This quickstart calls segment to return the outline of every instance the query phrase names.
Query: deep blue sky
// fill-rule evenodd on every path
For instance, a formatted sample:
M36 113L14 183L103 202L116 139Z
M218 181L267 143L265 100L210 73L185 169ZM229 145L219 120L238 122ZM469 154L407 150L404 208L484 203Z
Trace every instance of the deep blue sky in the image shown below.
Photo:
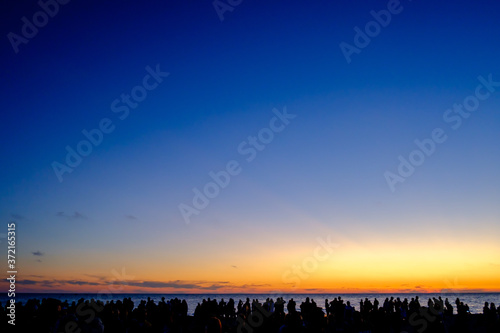
M235 238L252 224L257 238L265 227L297 243L324 233L323 227L356 243L375 238L428 237L430 224L440 230L452 230L451 242L459 245L464 234L499 244L500 200L500 87L455 131L442 119L445 111L474 93L480 75L500 82L500 27L498 20L500 5L497 1L401 1L402 10L348 65L338 45L342 42L353 44L355 26L363 27L373 19L369 11L387 9L387 1L244 1L220 21L211 1L105 1L72 1L60 7L58 14L15 54L6 35L10 32L20 34L23 15L30 20L40 8L36 3L2 4L0 29L2 37L0 76L2 82L0 132L1 139L0 220L17 219L24 229L25 248L21 251L34 273L37 269L29 253L36 250L53 254L76 249L85 253L97 249L119 254L136 235L165 245L164 252L172 251L168 241L181 241L186 248L198 247L207 227L223 230L227 238ZM202 188L210 179L207 173L223 169L229 160L241 161L242 171L187 227L178 209L180 203L191 204L194 187ZM384 171L397 172L399 154L407 157L416 147L413 140L428 138L435 127L443 128L449 137L393 194L385 180ZM52 161L64 162L67 144L74 148L84 137L80 131L96 128L103 117L111 119L116 127L60 184L51 166ZM147 65L171 73L124 121L111 111L111 102L142 82ZM268 125L274 108L298 115L250 164L237 151L238 144ZM313 220L322 228L306 227Z

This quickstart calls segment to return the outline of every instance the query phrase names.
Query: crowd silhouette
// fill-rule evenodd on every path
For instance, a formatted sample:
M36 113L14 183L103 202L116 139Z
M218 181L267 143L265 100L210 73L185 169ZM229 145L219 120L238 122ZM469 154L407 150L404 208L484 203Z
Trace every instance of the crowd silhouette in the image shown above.
M429 298L425 306L421 305L421 301L418 296L409 300L391 297L387 297L382 303L376 298L372 301L367 298L360 300L358 309L348 301L346 302L340 297L324 301L324 307L318 306L314 299L308 298L298 306L292 297L286 302L282 297L268 298L262 304L256 299L239 300L237 304L232 298L226 300L204 299L196 306L193 317L188 315L187 301L174 298L167 301L164 297L157 303L149 297L136 305L129 297L116 301L98 301L81 299L71 303L51 298L31 299L24 304L17 302L16 307L16 328L22 332L81 333L154 333L159 332L190 333L238 333L242 332L251 333L268 332L273 333L318 332L331 333L335 332L356 333L447 332L468 333L483 332L500 332L500 305L497 309L494 303L485 302L482 314L470 314L469 307L458 298L452 303L446 298ZM5 319L8 313L6 305L0 305L0 315ZM7 321L4 320L0 331L7 331Z

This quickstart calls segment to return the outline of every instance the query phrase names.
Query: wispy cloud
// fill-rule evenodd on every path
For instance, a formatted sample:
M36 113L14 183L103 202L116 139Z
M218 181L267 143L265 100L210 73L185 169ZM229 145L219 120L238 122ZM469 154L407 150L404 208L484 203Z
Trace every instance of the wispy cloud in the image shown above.
M17 281L19 284L28 285L38 285L46 287L52 287L56 286L59 287L65 285L77 285L82 286L87 285L91 286L104 285L103 283L94 282L79 280L39 280L26 279L22 280Z
M194 282L177 280L174 281L169 281L165 282L159 281L132 281L127 282L128 285L140 287L151 288L162 288L185 289L192 289L215 290L230 286L228 281L219 281L215 282L207 281L198 281Z
M101 284L102 283L93 282L78 280L65 280L64 283L74 285L89 285L96 286Z
M24 220L25 218L25 217L19 214L11 214L11 217L15 220Z
M138 218L136 216L132 215L126 215L125 217L130 220L137 220Z
M261 287L269 287L272 285L268 284L244 284L242 285L232 285L232 287L239 288L244 288Z
M25 275L28 276L38 278L42 278L45 276L40 275L28 274L30 275Z
M157 281L140 281L128 282L129 285L134 286L150 288L164 288L187 289L192 289L197 288L200 286L199 285L192 283L186 283L178 280L176 281L165 282Z
M181 281L183 280L165 281L134 280L130 281L125 281L121 284L135 287L159 289L163 288L180 289L185 289L216 290L227 287L239 287L266 286L264 285L248 285L238 286L232 285L227 281ZM43 279L45 280L39 280L27 279L18 281L20 284L29 285L36 285L44 287L62 287L65 285L92 286L104 286L114 284L116 284L116 280L108 280L102 279L102 276L92 275L85 274L90 277L96 278L100 281L73 280L59 280L55 279L51 280Z
M61 211L59 212L57 212L56 216L59 217L70 219L86 219L87 217L83 214L79 212L75 211L74 213L70 215L65 213L66 212Z
M100 280L104 281L105 279L106 281L106 277L101 275L83 274L86 276Z
M454 294L463 293L481 293L488 292L488 290L486 289L471 289L463 288L461 289L441 289L440 293L456 293Z
M27 279L23 279L25 280L20 280L16 282L24 285L35 285L40 283L40 281L31 280Z

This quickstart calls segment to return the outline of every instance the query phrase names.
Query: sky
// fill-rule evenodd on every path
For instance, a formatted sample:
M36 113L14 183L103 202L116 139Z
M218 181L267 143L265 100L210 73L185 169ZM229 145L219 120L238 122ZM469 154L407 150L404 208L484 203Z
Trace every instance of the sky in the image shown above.
M0 163L0 249L6 254L8 223L16 223L17 292L148 292L155 293L324 292L338 293L381 292L500 291L500 48L499 3L495 1L272 1L110 1L61 1L2 3L1 20ZM7 271L7 260L1 260L0 269Z

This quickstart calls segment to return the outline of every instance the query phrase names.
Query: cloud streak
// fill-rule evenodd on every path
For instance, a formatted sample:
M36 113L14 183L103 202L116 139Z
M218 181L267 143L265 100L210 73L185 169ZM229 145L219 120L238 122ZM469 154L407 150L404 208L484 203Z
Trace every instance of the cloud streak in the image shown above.
M73 214L69 215L62 211L60 211L56 213L56 216L59 217L69 219L87 219L87 217L83 214L77 211L76 210Z
M216 290L227 287L234 287L227 281L187 281L177 280L171 281L137 280L118 282L115 280L104 280L102 276L86 275L97 279L100 281L72 280L60 280L56 279L50 280L38 280L28 279L17 281L23 285L31 285L45 287L60 287L65 285L69 286L73 285L84 286L97 286L122 285L126 285L134 287L157 289L165 288L176 289L185 289ZM252 285L244 285L240 287L250 286Z

